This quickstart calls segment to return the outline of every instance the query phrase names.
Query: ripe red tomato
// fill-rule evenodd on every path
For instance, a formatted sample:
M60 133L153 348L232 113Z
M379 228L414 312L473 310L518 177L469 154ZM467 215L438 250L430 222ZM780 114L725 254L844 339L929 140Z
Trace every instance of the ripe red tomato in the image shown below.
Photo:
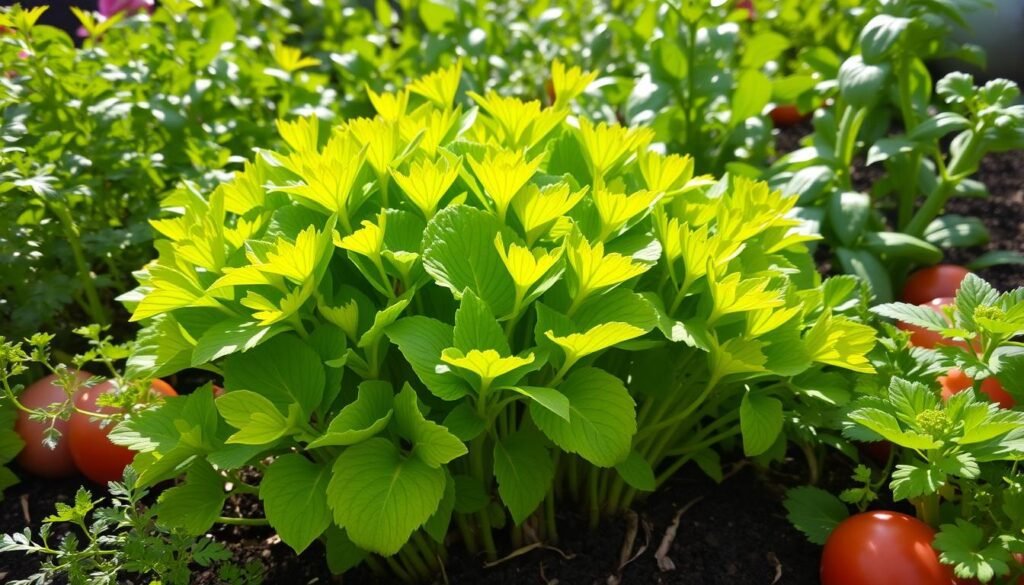
M24 469L37 476L51 478L69 477L75 473L76 468L70 452L67 433L68 421L57 419L53 426L62 434L56 448L51 450L42 444L43 436L48 424L30 420L28 414L21 411L15 424L15 429L26 444L16 460ZM43 408L55 403L62 403L68 399L64 389L55 384L56 375L49 375L32 384L20 395L19 400L24 406L31 408ZM75 374L80 381L87 380L92 374L78 370Z
M932 349L939 345L956 346L967 348L966 342L959 340L955 340L944 338L941 334L910 324L900 322L896 324L900 329L911 332L910 344L915 346ZM919 305L931 309L944 316L942 308L955 302L953 297L940 297Z
M775 127L779 128L790 127L800 123L808 118L810 114L802 114L794 104L785 104L783 105L778 105L772 109L769 113Z
M944 401L949 399L953 395L972 387L974 381L958 368L951 368L947 374L938 378L941 386L941 396ZM1014 401L1011 395L1006 391L995 377L989 377L983 381L980 387L980 391L989 397L991 401L1006 409L1013 409Z
M92 481L104 485L109 482L122 479L124 468L133 460L135 453L127 448L110 442L108 435L113 425L101 426L102 421L92 419L87 415L75 412L69 421L68 430L71 455L79 470ZM111 413L116 412L114 408L96 405L97 398L102 394L119 391L114 383L107 381L90 388L80 390L75 397L75 403L78 408L89 412ZM178 395L171 386L162 381L154 381L152 387L154 392L166 396Z
M854 515L840 523L826 540L821 561L821 585L950 585L953 580L952 568L939 562L938 554L931 545L935 533L928 525L908 515L887 511L874 511Z
M948 264L941 264L922 269L915 272L907 279L903 292L903 301L914 304L923 304L940 297L954 297L960 285L970 271L961 266Z

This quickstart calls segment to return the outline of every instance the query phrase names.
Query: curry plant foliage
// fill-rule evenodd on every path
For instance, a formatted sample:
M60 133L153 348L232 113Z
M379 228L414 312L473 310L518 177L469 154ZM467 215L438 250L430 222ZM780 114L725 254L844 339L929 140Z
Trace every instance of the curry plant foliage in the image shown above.
M754 456L785 447L786 414L814 397L795 393L786 380L827 370L872 372L865 354L874 345L874 331L839 309L857 288L845 280L822 283L813 273L800 222L789 215L796 201L749 179L695 176L692 159L651 150L652 132L572 117L568 106L593 75L554 63L555 103L548 107L492 93L468 93L474 107L454 106L462 75L459 64L424 77L399 92L369 95L379 113L331 126L312 117L278 123L287 149L260 152L241 173L207 195L185 190L166 200L157 259L137 273L141 286L122 298L145 327L130 366L140 375L198 366L224 375L226 394L214 400L208 392L174 399L121 425L114 439L141 452L135 462L145 486L187 472L182 489L223 499L223 490L206 481L209 465L231 476L246 464L265 468L259 490L270 525L297 551L322 536L336 571L383 556L396 573L415 579L437 563L450 527L457 527L467 548L496 557L493 531L507 526L513 541L556 538L555 501L578 501L597 519L653 489L691 459L717 475L713 446L741 435L745 451ZM199 508L174 508L178 524L201 533L214 521Z

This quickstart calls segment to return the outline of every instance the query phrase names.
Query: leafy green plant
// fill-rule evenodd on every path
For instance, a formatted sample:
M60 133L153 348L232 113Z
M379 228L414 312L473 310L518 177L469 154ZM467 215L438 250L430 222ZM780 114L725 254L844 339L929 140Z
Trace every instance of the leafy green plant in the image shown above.
M815 58L808 61L824 78L835 80L834 106L817 114L810 145L781 158L771 169L772 181L788 193L799 194L804 213L825 223L824 233L844 271L868 280L879 302L890 302L911 265L931 265L942 259L942 249L984 243L988 236L979 219L941 214L951 197L986 196L986 186L971 178L986 153L1024 148L1024 107L1015 104L1020 92L1014 83L997 78L978 88L969 75L953 72L934 84L924 62L928 59L967 54L969 48L954 45L947 35L971 3L935 7L935 2L921 1L869 3L856 46L858 52L841 62ZM852 173L857 154L865 154L867 166L880 164L886 173L865 192L855 189ZM974 267L1015 260L1002 253L978 258ZM930 114L928 108L937 105L938 113Z
M159 258L138 273L141 286L122 298L145 326L129 363L129 374L146 378L197 366L224 375L225 396L194 393L124 422L113 439L141 452L135 460L141 486L188 473L181 488L210 507L174 507L158 517L200 535L216 521L224 486L205 479L213 468L231 474L253 463L264 471L258 490L270 525L298 552L322 537L333 569L341 571L362 561L410 580L424 578L443 559L449 524L455 525L465 547L497 557L493 531L508 526L513 543L557 539L556 501L573 499L588 509L593 521L634 501L695 458L715 476L718 463L712 447L740 436L748 455L784 452L786 411L816 398L788 382L809 375L872 370L864 355L874 343L874 331L839 310L858 287L851 277L820 283L791 209L795 201L748 179L693 176L693 159L650 151L651 131L577 119L569 124L569 105L594 76L556 63L553 68L554 105L469 91L475 108L453 105L460 85L460 64L429 75L394 93L368 92L379 114L329 127L314 117L278 124L288 148L263 152L242 172L204 197L188 191L166 201L168 216L152 223L168 239L158 242Z
M1012 556L1024 551L1024 492L1019 467L1024 450L1024 411L999 408L979 390L987 377L996 377L1019 404L1024 395L1020 372L1024 364L1024 346L1012 339L1024 332L1024 288L1000 294L978 277L970 274L957 293L956 302L942 315L903 302L874 307L876 313L934 331L954 341L935 350L913 349L912 359L902 367L890 361L887 371L910 377L893 376L888 386L857 399L850 405L844 435L858 441L889 441L896 447L895 466L887 465L877 481L863 465L854 473L861 487L842 493L842 501L855 504L862 510L872 502L886 479L894 500L912 502L919 518L939 530L934 544L943 563L953 565L957 576L985 582L1020 571ZM800 488L790 494L790 518L816 542L822 542L832 527L846 516L846 506L827 493L814 488ZM974 380L974 389L939 397L934 376L956 367ZM906 334L896 333L896 339L887 343L895 354L906 341Z
M52 581L57 578L64 578L73 585L121 583L129 575L146 576L164 583L185 585L192 582L193 569L197 567L216 567L217 582L235 585L260 583L262 568L256 560L242 567L229 562L231 552L207 536L198 538L186 535L182 531L166 529L157 522L154 510L143 502L149 490L134 488L136 476L129 466L124 483L110 483L110 503L106 506L83 488L79 488L72 504L56 503L56 513L44 519L37 539L28 528L19 533L4 534L0 540L0 553L38 555L44 558L37 573L26 579L10 581L11 585L27 585ZM67 529L61 536L54 527Z
M276 135L269 121L279 112L308 111L330 114L331 91L320 91L327 77L307 70L318 61L303 58L282 42L287 20L249 2L221 3L209 1L201 11L193 2L167 1L152 15L116 16L102 22L83 12L78 14L92 34L79 49L65 33L36 23L44 9L3 8L0 23L7 32L0 36L0 57L6 75L0 87L0 115L4 145L0 153L0 213L7 219L0 228L1 314L7 334L18 339L44 327L62 333L84 323L108 324L117 321L113 296L129 287L130 271L150 259L151 230L146 222L159 203L185 179L204 186L223 179L226 167ZM242 12L262 23L249 29L239 29L236 20ZM257 30L265 41L246 42Z

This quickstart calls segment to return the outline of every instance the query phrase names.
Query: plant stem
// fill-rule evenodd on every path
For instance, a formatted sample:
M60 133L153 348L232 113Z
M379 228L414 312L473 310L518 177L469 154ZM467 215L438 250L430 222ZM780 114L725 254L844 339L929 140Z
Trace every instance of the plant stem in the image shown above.
M600 504L598 491L599 469L595 466L591 466L588 473L589 513L589 527L593 530L598 527L600 519Z
M852 185L850 169L852 164L857 138L860 129L869 111L869 108L854 108L848 105L842 116L837 134L836 144L837 174L843 187L848 190L852 189Z
M484 459L487 433L483 433L473 441L470 451L472 475L483 485L485 492L488 485ZM490 520L489 510L487 506L477 513L477 521L483 542L485 554L488 560L492 561L497 559L497 552L493 537Z
M221 524L243 526L265 526L270 524L266 518L246 518L234 517L218 516L215 522Z
M108 317L100 301L98 293L92 278L92 271L86 260L79 234L79 228L75 223L66 205L62 201L50 205L60 221L71 249L76 267L77 274L87 301L87 306L83 306L92 321L101 325L109 324Z

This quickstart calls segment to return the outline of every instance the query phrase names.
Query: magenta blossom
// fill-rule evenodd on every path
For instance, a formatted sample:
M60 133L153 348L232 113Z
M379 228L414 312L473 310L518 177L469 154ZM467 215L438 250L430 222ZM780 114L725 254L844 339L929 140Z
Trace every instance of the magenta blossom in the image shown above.
M98 11L104 18L109 18L121 12L132 14L145 10L151 12L154 7L154 0L99 0L98 5ZM88 36L88 32L83 27L79 27L77 32L80 37L84 37Z
M154 0L99 0L98 5L98 11L104 16L108 18L122 11L132 13L138 12L144 10L152 11L154 4Z

